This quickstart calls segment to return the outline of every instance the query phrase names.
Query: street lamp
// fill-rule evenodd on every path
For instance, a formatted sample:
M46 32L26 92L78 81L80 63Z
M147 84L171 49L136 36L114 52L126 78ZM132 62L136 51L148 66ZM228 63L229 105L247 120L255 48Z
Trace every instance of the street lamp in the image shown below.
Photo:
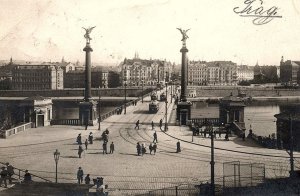
M101 117L100 110L101 112L100 108L101 110L100 105L100 87L99 85L98 94L98 98L99 96L98 103L98 130L101 130L101 124L100 126L101 121Z
M56 151L54 153L54 158L56 165L56 176L55 181L57 184L57 167L60 154L60 153L57 148Z
M172 87L173 89L173 84L172 79L170 83L171 85L171 104L172 102L173 96L172 93L173 95L173 91Z
M167 100L168 96L167 91L168 87L168 83L166 81L165 85L166 83L166 94L165 105L166 103L165 108L165 116L166 114L165 119L165 124L164 131L166 132L168 128L167 121L167 111L168 107L167 109L168 99Z
M124 90L125 92L124 91L125 95L124 108L124 116L126 113L126 103L127 101L126 100L127 96L126 98L127 94L126 92L127 88L126 90L127 83L125 79L124 82L124 88L125 86Z
M143 102L143 92L144 80L140 81L142 82L142 104Z

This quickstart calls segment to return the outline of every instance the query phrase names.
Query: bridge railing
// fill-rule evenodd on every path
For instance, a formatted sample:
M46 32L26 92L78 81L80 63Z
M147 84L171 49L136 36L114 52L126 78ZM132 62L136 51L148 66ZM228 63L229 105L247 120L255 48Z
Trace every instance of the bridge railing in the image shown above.
M23 179L24 181L24 176L26 172L25 172L26 170L25 169L21 169L14 167L13 166L14 172L14 176L13 174L12 178L19 181L20 183ZM51 183L52 181L37 175L30 173L32 177L32 180L35 181L40 181L49 182ZM6 163L0 162L0 166L1 165L5 167L6 165Z
M5 138L9 137L10 136L26 130L27 129L32 128L32 124L33 124L32 122L28 122L28 123L23 124L7 130L2 130L0 133L0 137Z
M80 125L80 119L52 119L51 121L51 125Z

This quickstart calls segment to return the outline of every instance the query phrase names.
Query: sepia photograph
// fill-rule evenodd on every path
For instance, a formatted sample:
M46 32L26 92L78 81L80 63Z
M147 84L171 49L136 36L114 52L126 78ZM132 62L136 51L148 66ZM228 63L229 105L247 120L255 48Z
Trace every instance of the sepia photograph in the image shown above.
M300 0L169 0L64 0L0 0L0 196L218 196L281 196L300 195Z

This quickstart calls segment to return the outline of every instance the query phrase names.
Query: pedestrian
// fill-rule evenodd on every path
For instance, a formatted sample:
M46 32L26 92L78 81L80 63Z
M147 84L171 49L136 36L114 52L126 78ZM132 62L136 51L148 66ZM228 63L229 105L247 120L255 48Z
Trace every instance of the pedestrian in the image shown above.
M207 135L206 127L204 130L204 138L206 138L206 133Z
M80 159L81 157L81 155L84 150L83 151L82 145L79 145L78 150L78 155Z
M157 139L157 135L156 130L153 135L154 139L153 140L153 144L155 141L158 142Z
M1 176L0 181L0 185L1 187L3 180L4 182L5 188L7 188L7 182L8 172L5 167L2 167L2 171L0 173L0 178Z
M90 145L91 144L93 144L93 133L91 131L88 137Z
M159 124L161 131L162 129L162 119L161 118Z
M142 147L142 154L141 152L142 156L146 153L146 151L145 144L143 142Z
M136 146L138 157L140 155L141 147L138 141Z
M12 165L10 165L7 161L6 166L7 166L8 178L10 185L12 182L12 177L14 174L14 169Z
M87 146L89 145L89 141L88 143L87 138L84 143L85 147L85 150L87 150Z
M150 144L149 147L150 154L152 154L153 147L151 142Z
M155 144L154 142L153 149L154 155L155 155L157 148L156 142Z
M219 138L221 138L221 130L219 128Z
M136 123L135 130L137 128L139 131L139 119Z
M103 143L103 155L104 153L107 154L107 142L105 140Z
M176 147L177 145L177 150L176 151L177 153L181 152L180 141L178 141Z
M85 180L85 184L90 184L90 174L87 174L87 175L84 180Z
M114 144L115 143L111 142L110 147L110 154L113 154L114 150Z
M24 181L25 183L33 181L32 180L32 179L31 175L28 170L25 170L24 179Z
M77 145L81 145L82 143L81 138L81 134L78 134L76 142L79 144Z
M154 124L153 120L151 124L152 126L152 131L154 128Z
M81 184L83 181L83 177L84 173L81 167L79 167L77 173L78 184Z
M245 141L245 132L243 132L242 135L242 140ZM270 139L270 134L269 137Z
M228 133L226 133L225 138L226 141L229 141L229 138Z

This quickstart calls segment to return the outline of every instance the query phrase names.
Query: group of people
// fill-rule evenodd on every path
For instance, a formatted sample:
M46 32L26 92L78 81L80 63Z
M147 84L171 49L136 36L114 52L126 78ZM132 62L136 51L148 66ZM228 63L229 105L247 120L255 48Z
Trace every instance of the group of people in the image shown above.
M147 149L146 151L146 146L143 142L141 145L138 141L136 146L137 152L137 154L138 156L142 156L146 153ZM155 155L157 148L157 144L155 143L154 142L152 146L152 142L151 144L150 142L149 149L151 155L153 150L153 154Z
M101 177L96 177L98 178L94 179L93 180L94 185L96 185L96 195L99 196L107 196L108 194L108 190L107 192L108 186L109 185L103 185L103 178ZM84 173L82 168L80 166L77 171L77 176L78 184L82 184L83 182ZM84 183L88 185L92 182L91 181L90 174L87 174L84 179Z
M77 138L76 139L77 144L79 145L78 148L78 155L80 159L81 157L81 156L84 151L83 147L82 146L82 139L81 134L78 134ZM86 150L88 149L88 145L91 144L93 144L93 134L94 133L90 132L88 137L85 141L84 143L85 147L85 151Z
M12 177L14 174L14 170L13 166L8 163L6 163L6 167L4 166L0 169L2 169L0 173L0 185L1 187L3 181L4 182L4 186L6 189L7 185L7 180L9 180L10 185L12 182Z
M102 134L103 145L102 143L103 154L108 154L107 150L107 146L109 137L109 131L107 128ZM113 153L115 149L114 143L112 142L111 141L110 148L110 152L108 153L112 154L113 154Z

